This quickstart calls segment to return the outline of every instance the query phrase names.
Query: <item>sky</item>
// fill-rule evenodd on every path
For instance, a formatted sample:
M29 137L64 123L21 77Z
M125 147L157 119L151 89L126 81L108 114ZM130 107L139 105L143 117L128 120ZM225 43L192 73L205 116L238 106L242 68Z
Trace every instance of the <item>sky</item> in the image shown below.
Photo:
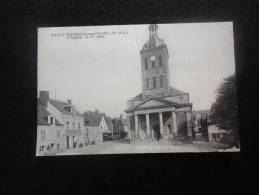
M149 35L148 28L148 24L144 25L97 26L73 27L60 27L38 28L38 91L45 90L50 91L50 98L66 101L71 98L73 104L75 104L78 111L82 113L88 110L93 110L97 109L109 116L113 117L117 117L122 113L125 117L126 102L130 99L142 92L140 57L140 50L148 39ZM223 79L235 73L233 26L232 22L218 22L216 23L199 23L165 24L158 24L158 34L159 38L163 39L168 48L169 56L170 83L172 87L189 93L191 103L193 103L193 110L198 110L209 109L216 97L216 90ZM98 33L103 36L99 37L95 34L92 38L90 33ZM80 36L76 36L76 33L85 33Z

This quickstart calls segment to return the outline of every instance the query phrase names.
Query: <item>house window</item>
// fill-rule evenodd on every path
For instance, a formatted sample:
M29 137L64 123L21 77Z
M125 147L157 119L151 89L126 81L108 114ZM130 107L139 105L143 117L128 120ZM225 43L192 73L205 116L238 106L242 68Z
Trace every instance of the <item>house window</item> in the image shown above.
M149 89L149 79L146 79L146 89Z
M153 59L152 64L152 68L155 68L155 61Z
M162 88L164 83L163 76L161 76L160 79L160 87Z
M162 60L162 56L160 54L159 59L159 66L163 66Z
M41 141L45 141L45 130L41 130Z
M153 80L153 88L156 88L156 77L154 75Z
M68 131L69 127L69 122L66 122L66 128Z
M146 71L148 68L148 62L147 58L145 58L144 62L145 66Z
M50 117L50 125L53 125L54 123L54 117Z
M80 121L78 124L78 128L80 131L81 126L80 128Z

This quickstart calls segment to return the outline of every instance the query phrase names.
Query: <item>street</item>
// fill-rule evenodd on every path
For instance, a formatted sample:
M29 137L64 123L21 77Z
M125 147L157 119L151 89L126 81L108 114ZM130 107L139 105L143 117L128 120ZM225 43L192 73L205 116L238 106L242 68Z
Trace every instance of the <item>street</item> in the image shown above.
M196 143L179 144L175 145L156 142L152 143L140 143L128 144L108 142L105 142L105 143L94 145L87 146L83 148L76 149L70 150L66 150L55 155L73 155L96 154L116 154L143 153L183 153L190 152L188 153L197 152L217 152L221 149L225 149L227 145L204 142Z

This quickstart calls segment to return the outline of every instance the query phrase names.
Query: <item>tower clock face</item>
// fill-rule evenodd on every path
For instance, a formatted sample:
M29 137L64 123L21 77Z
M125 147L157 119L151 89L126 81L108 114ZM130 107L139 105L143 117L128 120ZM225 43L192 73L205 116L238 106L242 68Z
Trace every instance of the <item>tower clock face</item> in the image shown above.
M151 61L153 61L155 60L155 56L151 56L150 60L151 58Z

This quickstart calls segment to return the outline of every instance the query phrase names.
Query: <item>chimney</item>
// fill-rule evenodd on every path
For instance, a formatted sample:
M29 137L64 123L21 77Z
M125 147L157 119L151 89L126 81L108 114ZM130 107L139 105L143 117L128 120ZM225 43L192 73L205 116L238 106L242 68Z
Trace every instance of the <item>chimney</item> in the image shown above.
M40 95L38 100L39 104L45 107L47 107L48 102L49 98L49 91L40 91Z
M70 104L72 104L72 100L70 99L67 100L68 104L72 105Z

